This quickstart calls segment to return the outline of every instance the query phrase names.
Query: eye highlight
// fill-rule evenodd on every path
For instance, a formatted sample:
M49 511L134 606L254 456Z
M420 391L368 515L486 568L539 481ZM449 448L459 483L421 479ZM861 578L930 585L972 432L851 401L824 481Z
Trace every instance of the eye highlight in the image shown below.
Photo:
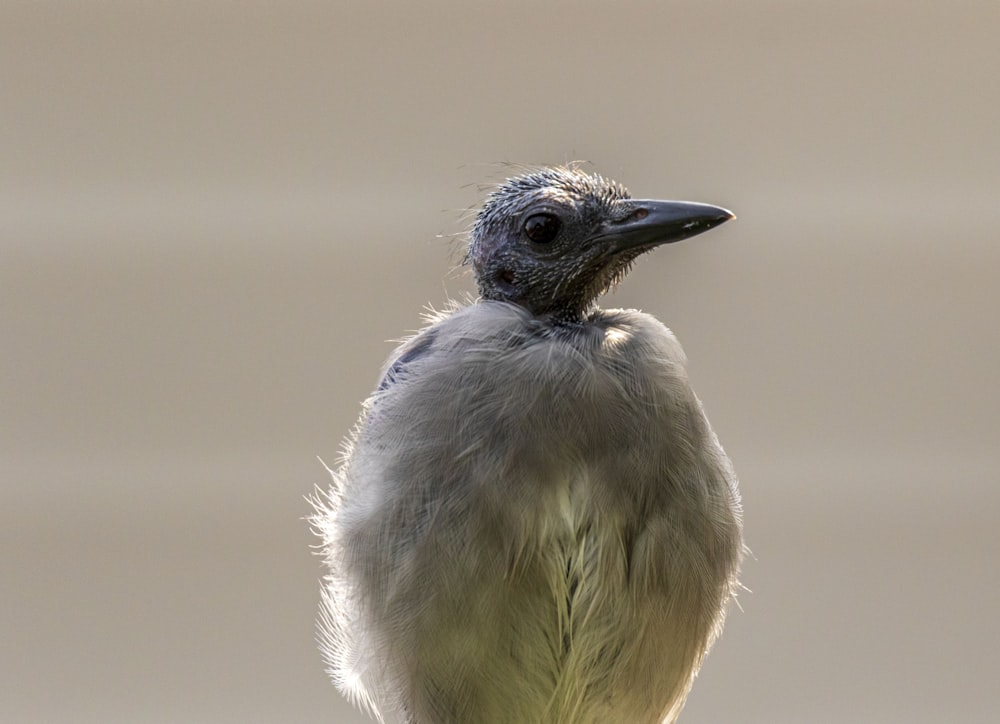
M559 233L561 226L561 221L555 215L547 213L542 213L530 216L525 221L523 227L524 232L531 241L540 244L546 244L552 242Z

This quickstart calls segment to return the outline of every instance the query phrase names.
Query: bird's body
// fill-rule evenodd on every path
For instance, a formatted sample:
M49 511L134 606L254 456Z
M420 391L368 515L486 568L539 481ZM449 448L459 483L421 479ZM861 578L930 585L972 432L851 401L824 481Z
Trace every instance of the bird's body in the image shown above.
M368 402L330 494L315 517L330 568L324 599L324 647L335 681L347 694L387 720L438 724L466 722L650 723L675 720L705 652L721 628L724 605L734 586L741 549L738 493L734 474L688 382L683 352L668 328L641 312L583 307L542 313L513 299L488 298L445 313L397 350Z

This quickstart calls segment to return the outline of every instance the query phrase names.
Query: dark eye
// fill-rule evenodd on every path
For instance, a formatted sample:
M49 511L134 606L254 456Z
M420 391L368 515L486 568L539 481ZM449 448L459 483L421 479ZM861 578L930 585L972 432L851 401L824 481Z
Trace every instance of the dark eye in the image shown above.
M543 244L549 243L555 239L561 227L561 223L558 217L548 213L533 215L527 218L524 223L524 231L530 240L536 243Z

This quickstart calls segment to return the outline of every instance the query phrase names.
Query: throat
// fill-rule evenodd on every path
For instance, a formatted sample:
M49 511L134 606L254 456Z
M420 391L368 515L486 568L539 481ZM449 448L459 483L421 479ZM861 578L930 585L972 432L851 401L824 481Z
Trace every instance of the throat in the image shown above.
M546 320L558 326L568 326L581 325L587 322L597 308L596 299L586 302L579 300L565 300L564 302L549 306L543 307L538 310L527 307L537 318Z
M546 316L548 316L554 324L567 326L578 325L585 323L586 314L582 311L574 307L559 310Z

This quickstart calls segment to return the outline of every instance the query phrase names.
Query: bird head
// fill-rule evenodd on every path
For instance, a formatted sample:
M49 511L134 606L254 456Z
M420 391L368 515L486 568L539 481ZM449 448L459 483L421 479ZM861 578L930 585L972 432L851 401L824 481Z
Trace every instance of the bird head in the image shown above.
M472 228L467 259L472 263L481 298L516 303L538 316L550 316L561 321L578 321L600 296L622 278L637 257L661 244L677 241L702 233L734 217L721 207L689 202L632 199L622 184L568 167L542 169L506 180L489 195Z

